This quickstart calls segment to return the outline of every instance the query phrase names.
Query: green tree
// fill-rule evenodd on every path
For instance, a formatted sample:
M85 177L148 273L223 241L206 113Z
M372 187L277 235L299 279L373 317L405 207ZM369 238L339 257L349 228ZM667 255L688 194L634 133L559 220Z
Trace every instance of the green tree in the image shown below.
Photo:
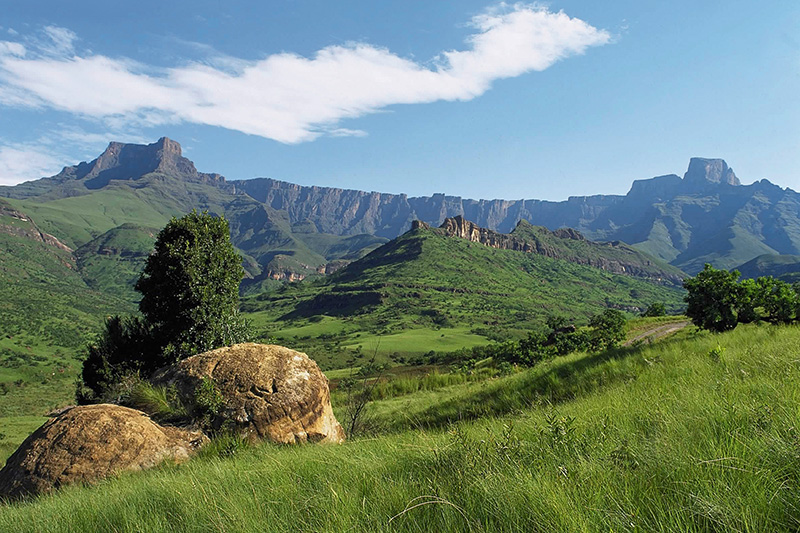
M666 315L666 311L665 307L663 303L656 302L649 305L648 309L641 315L644 317L660 317Z
M244 273L240 258L230 242L228 224L225 219L194 211L180 218L173 218L159 234L154 249L136 286L142 297L139 307L142 317L112 317L106 321L105 329L88 349L82 372L82 384L77 393L78 401L82 403L106 398L123 377L130 374L148 375L160 367L186 357L216 348L248 340L249 334L245 320L238 314L238 287Z
M590 346L593 351L603 351L618 346L625 338L625 330L626 320L624 315L621 311L614 309L607 309L601 313L596 315L590 319L589 326L592 328L589 337L589 342Z
M762 305L759 286L756 280L747 278L740 281L738 287L736 306L737 312L737 319L739 323L751 323L759 319L759 313L756 309Z
M247 327L238 312L238 288L244 273L240 258L230 241L227 219L193 211L181 218L173 218L159 234L154 249L135 287L143 295L138 308L160 342L165 360L174 361L218 347L240 342L247 338Z
M767 277L761 277L756 280L757 289L756 290L758 303L763 308L766 315L766 320L773 323L789 323L793 321L797 318L797 313L800 302L798 295L790 284L769 276Z
M699 273L694 277L685 279L683 285L688 292L685 298L687 305L686 315L690 317L695 325L701 328L719 332L735 328L739 320L739 311L742 306L742 287L736 283L740 275L738 271L730 271L714 269L710 264L705 264L704 270Z

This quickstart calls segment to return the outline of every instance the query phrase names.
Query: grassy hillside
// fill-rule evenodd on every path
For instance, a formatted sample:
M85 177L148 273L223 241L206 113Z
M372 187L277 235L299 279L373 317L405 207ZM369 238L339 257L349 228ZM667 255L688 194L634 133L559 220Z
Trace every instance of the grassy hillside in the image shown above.
M495 381L466 383L375 403L373 414L385 427L383 434L338 446L254 447L227 458L202 457L182 466L165 466L150 472L126 474L94 488L72 487L32 503L0 509L0 530L49 532L114 531L666 531L795 531L800 525L800 501L797 433L800 369L796 363L800 329L749 326L722 335L696 334L646 347L624 349L601 355L574 354Z
M404 235L327 278L285 286L274 292L245 299L241 308L250 316L260 336L306 350L325 367L346 366L347 358L360 346L363 353L378 350L383 358L451 349L456 343L445 346L440 341L456 336L460 344L468 346L506 337L518 337L541 325L549 313L560 313L580 322L609 306L637 313L653 302L663 302L672 311L680 309L682 293L678 288L650 283L628 276L612 274L599 269L533 254L492 248L462 239L442 236L433 230L417 229Z
M31 229L26 237L0 232L0 420L8 416L38 416L57 406L72 401L75 378L80 368L79 354L88 339L100 329L105 316L116 313L133 311L134 307L131 303L89 288L81 277L72 255L67 251L30 238L36 231Z
M541 226L534 226L523 219L511 233L511 235L536 244L539 247L553 250L558 257L569 261L584 264L615 264L626 265L628 270L638 277L655 279L668 277L672 280L680 280L687 275L676 267L625 244L620 242L595 242L580 238L569 238L559 237L553 232ZM570 231L562 229L562 233Z
M87 285L99 291L117 295L131 302L137 302L141 296L133 289L152 250L159 230L127 223L108 231L80 247L75 254L81 275Z

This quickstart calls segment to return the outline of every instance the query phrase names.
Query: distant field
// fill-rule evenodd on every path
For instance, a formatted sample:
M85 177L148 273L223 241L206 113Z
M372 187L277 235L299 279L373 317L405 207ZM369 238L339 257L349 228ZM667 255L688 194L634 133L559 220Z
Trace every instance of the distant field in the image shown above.
M269 337L259 340L272 342L305 352L314 358L323 369L341 368L354 365L354 356L358 362L376 355L376 362L383 363L411 356L422 355L432 350L446 352L486 344L490 342L485 336L475 334L467 327L435 327L408 329L394 333L378 334L360 331L356 322L336 317L322 316L311 322L303 321L302 325L277 328L273 327ZM257 331L269 322L269 317L262 313L246 314Z

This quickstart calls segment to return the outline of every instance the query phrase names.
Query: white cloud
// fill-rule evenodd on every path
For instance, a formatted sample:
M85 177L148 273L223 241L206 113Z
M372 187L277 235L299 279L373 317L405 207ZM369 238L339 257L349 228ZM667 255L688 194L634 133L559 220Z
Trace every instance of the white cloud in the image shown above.
M66 56L74 53L74 43L77 39L77 35L69 29L50 25L52 26L46 26L43 30L45 38L38 43L39 49L44 52L57 56Z
M0 185L11 185L55 174L63 167L64 161L37 145L0 145Z
M64 166L76 164L75 154L83 154L84 160L92 160L111 140L129 143L147 144L151 139L129 132L108 130L88 132L79 127L56 124L47 134L31 142L21 143L11 143L0 140L0 185L15 185L19 183L54 175L60 171Z
M429 66L396 55L386 49L361 42L325 47L309 58L290 53L274 54L256 62L227 57L223 65L205 61L160 70L128 60L90 54L74 54L75 34L62 28L49 27L45 30L52 43L23 55L0 51L0 103L8 106L47 107L102 121L115 127L185 122L217 126L288 143L308 142L322 135L365 135L360 131L339 127L341 121L377 112L388 106L473 99L488 91L494 81L548 68L557 61L609 42L610 35L566 14L527 4L501 4L473 18L470 25L475 31L464 50L444 52Z
M26 52L25 48L22 44L14 42L6 41L0 41L0 56L12 56L21 57L25 56Z

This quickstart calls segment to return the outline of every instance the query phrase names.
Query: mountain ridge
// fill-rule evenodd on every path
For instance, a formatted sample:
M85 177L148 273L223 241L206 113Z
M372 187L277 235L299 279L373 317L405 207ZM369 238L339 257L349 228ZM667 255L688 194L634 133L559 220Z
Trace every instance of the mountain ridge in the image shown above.
M301 185L268 178L226 180L222 175L197 172L192 162L182 156L179 144L165 137L148 146L113 143L94 161L66 168L55 176L11 187L0 187L0 196L46 203L113 190L127 189L140 196L153 187L159 187L158 196L175 200L158 212L169 215L196 208L227 215L232 222L238 217L267 219L264 231L273 233L273 237L263 237L258 257L252 256L260 271L271 271L273 276L293 278L327 270L327 263L340 258L327 256L314 249L317 234L344 237L362 234L390 240L407 231L415 219L438 227L445 219L460 216L494 232L511 233L521 220L553 230L569 226L593 241L623 242L691 274L700 270L706 261L720 268L731 268L763 254L800 254L800 194L763 180L745 186L723 159L691 158L685 176L670 174L634 181L626 195L571 196L565 201L527 200L475 200L439 193L426 197ZM74 248L99 235L95 232L81 237L80 242L68 243L55 224L45 230ZM281 255L280 264L266 265Z

